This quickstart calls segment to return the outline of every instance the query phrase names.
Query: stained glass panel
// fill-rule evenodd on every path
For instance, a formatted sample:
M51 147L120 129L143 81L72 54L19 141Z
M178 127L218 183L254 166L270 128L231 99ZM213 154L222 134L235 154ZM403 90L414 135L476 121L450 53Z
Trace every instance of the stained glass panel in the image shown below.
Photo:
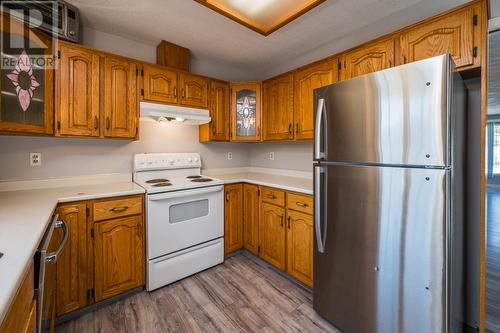
M256 109L257 105L256 96L256 91L249 89L243 89L236 92L236 136L254 136L257 134L256 121Z
M43 126L45 121L44 107L45 87L44 88L45 76L44 66L38 66L28 52L24 51L19 54L10 54L2 53L1 55L4 60L16 64L14 68L9 67L5 68L2 65L0 86L1 88L1 102L0 121L31 125L38 125ZM9 34L12 42L22 45L24 37L19 35ZM15 42L16 38L21 40Z

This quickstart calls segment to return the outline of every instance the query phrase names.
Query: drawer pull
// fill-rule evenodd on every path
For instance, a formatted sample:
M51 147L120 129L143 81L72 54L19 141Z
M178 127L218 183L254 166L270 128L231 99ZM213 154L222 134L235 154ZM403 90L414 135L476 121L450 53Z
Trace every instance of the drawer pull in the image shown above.
M110 211L115 212L121 212L125 211L130 207L126 206L122 206L124 207L115 207L110 209Z
M277 197L276 196L272 194L268 194L267 197L271 199L276 199Z
M310 206L306 203L298 202L296 202L296 205L302 207L306 208L306 207Z

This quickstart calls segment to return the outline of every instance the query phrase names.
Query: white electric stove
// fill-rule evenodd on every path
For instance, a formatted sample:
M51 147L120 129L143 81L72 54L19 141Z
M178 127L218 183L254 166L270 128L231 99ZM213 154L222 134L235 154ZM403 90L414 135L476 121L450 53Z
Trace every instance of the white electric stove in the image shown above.
M134 181L146 189L146 212L147 290L153 290L223 262L224 258L224 218L223 181L201 175L201 159L199 154L195 153L153 153L134 155Z

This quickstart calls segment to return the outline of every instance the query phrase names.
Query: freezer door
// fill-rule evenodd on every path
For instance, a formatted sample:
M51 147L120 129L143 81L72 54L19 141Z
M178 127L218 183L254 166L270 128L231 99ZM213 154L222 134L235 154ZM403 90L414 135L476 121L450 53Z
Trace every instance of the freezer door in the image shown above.
M343 332L382 333L398 333L447 332L446 291L446 269L447 181L449 171L436 169L360 166L315 166L315 176L320 178L314 193L320 198L315 209L321 211L316 231L314 263L314 309L322 316Z
M451 64L448 55L432 58L359 77L315 90L315 148L314 159L326 161L385 164L440 166L450 165L449 154L449 91Z

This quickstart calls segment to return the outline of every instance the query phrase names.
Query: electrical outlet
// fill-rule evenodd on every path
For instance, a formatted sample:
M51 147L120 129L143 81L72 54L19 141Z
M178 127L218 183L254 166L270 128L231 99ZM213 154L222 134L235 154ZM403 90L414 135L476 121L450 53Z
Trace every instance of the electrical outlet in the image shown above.
M275 160L275 153L273 152L269 152L269 160L273 160L271 161Z
M42 162L41 157L42 159L42 157L41 153L35 152L37 153L31 153L29 154L30 160L30 166L41 166Z
M228 152L227 154L227 158L228 160L232 160L233 156L233 153L232 152Z

